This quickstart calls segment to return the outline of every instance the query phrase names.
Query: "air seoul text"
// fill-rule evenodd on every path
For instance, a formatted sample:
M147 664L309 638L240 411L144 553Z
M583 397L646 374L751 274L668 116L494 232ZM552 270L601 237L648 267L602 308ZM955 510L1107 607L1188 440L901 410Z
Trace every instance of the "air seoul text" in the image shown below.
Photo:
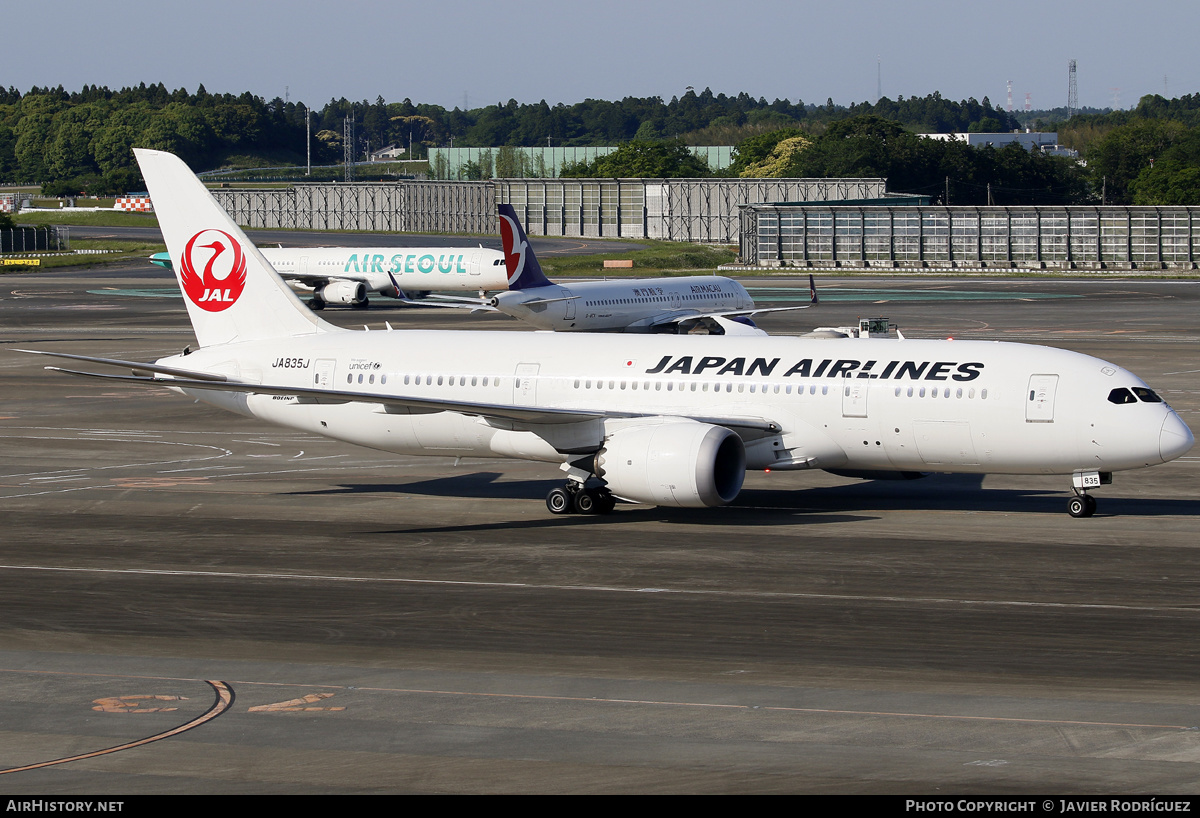
M345 265L343 273L353 272L360 273L377 272L382 273L389 271L394 274L403 272L410 273L432 273L436 267L439 272L448 274L452 272L463 273L468 272L464 264L464 254L442 254L436 257L431 254L396 254L391 256L388 271L384 269L385 255L364 253L360 259L356 252L350 256Z

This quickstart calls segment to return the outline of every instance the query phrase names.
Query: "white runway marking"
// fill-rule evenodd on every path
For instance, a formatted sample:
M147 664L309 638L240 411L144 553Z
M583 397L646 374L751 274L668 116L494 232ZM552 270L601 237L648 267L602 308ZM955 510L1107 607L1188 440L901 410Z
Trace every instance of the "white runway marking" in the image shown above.
M960 599L936 597L873 596L857 594L830 594L770 591L706 590L588 585L544 584L513 582L426 579L394 577L205 571L130 568L122 569L0 564L0 570L101 575L136 575L196 578L262 580L345 583L376 583L388 585L415 585L526 590L544 590L624 594L673 594L683 596L741 599L783 599L852 602L872 602L941 605L972 607L1007 607L1016 608L1200 614L1200 608L1193 607L1003 600Z

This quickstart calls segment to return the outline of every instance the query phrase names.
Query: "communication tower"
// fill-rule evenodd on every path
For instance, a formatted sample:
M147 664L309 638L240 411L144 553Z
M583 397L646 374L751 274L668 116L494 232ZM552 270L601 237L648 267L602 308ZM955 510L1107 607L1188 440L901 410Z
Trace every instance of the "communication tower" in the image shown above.
M1026 93L1025 98L1024 109L1025 113L1030 113L1032 109L1031 97L1031 93Z
M1067 119L1071 118L1078 110L1078 99L1076 75L1076 60L1072 58L1069 62L1069 87L1067 107Z
M1007 106L1006 108L1007 112L1011 114L1013 110L1013 93L1012 88L1013 82L1011 79L1007 81Z
M354 144L354 119L352 114L344 118L344 134L343 138L345 171L344 169L344 181L349 182L354 181L354 157L355 153Z

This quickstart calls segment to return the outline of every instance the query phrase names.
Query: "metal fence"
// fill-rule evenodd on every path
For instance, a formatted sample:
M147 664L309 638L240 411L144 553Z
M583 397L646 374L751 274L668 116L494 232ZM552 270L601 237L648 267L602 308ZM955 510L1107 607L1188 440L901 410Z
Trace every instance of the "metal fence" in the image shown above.
M751 266L922 267L975 268L1008 267L1083 269L1125 268L1194 269L1200 252L1200 208L1116 206L1090 207L886 207L750 206L741 209L740 261Z
M467 148L430 148L428 156L429 172L434 179L463 179L469 162L481 167L494 168L496 173L515 177L550 178L558 177L564 164L589 162L618 150L616 146L537 146L533 147ZM688 150L706 163L712 171L724 170L732 163L734 147L730 146L689 146Z
M356 230L388 232L457 233L475 234L496 232L494 189L488 182L400 182L396 183L304 184L288 189L221 189L212 191L217 200L238 223L249 227L324 230Z
M598 237L658 238L689 242L737 243L740 229L739 210L745 204L773 201L823 201L849 199L877 199L886 195L884 179L506 179L481 182L421 182L326 184L302 184L290 189L217 189L212 193L238 223L254 228L496 234L495 204L510 203L518 210L530 235Z
M69 231L66 227L45 226L43 227L20 227L0 229L0 253L27 253L45 251L70 250Z
M884 179L620 179L496 180L497 201L511 203L522 217L529 235L633 237L709 243L738 243L740 228L739 209L746 204L777 201L820 201L881 198L886 195Z

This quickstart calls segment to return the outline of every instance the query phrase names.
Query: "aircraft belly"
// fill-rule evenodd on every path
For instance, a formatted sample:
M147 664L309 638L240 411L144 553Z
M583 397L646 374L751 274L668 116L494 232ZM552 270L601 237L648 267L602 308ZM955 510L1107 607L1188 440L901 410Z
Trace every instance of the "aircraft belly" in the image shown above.
M756 466L759 468L787 469L824 468L835 468L845 465L848 461L847 453L819 423L811 423L794 416L785 426L785 431L781 436L781 446L772 453L773 461Z
M231 393L200 390L172 389L174 391L196 400L230 412L248 417L258 417L257 413L248 405L249 397L242 393Z
M918 420L913 423L913 435L916 449L919 454L921 463L936 470L943 469L949 470L961 466L972 467L980 465L971 434L971 423L966 420Z
M441 452L454 456L495 456L489 445L492 430L477 423L474 418L450 412L415 414L396 414L379 411L379 406L365 403L325 404L304 403L289 397L254 395L247 399L253 416L272 423L321 435L365 447L402 454Z

